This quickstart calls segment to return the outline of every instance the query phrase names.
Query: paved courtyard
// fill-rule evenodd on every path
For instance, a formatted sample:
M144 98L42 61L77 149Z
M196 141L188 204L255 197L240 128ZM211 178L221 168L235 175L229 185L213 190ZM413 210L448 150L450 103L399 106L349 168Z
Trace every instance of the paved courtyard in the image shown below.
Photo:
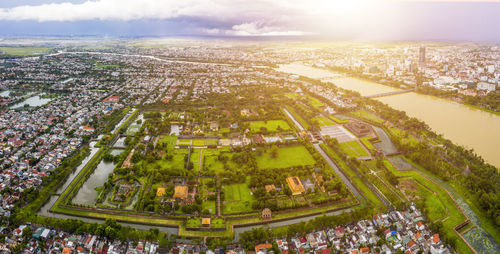
M332 138L336 138L340 144L341 143L356 140L356 137L341 125L334 125L330 126L322 126L320 132L321 136L329 136Z

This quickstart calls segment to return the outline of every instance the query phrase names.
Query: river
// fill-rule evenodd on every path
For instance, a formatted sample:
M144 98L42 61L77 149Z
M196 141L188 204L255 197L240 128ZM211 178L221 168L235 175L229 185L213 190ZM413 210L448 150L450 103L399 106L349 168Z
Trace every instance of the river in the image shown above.
M458 144L471 149L471 148L488 162L497 167L500 167L500 158L499 154L500 148L500 116L477 109L452 101L431 96L419 94L413 92L409 93L401 94L377 98L376 99L387 104L392 107L399 110L405 111L409 116L418 118L428 124L431 129ZM338 73L308 66L298 63L294 63L279 66L276 70L288 73L300 75L325 81L329 81L342 88L356 91L363 95L369 95L395 91L399 89L380 84L375 82L362 80L350 77L340 77Z

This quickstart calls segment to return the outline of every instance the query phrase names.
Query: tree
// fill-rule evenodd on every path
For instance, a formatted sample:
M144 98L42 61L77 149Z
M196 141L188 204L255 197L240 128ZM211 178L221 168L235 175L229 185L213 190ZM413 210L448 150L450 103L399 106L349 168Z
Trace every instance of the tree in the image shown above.
M277 158L278 156L278 152L279 148L275 145L274 144L271 148L270 154L271 158Z

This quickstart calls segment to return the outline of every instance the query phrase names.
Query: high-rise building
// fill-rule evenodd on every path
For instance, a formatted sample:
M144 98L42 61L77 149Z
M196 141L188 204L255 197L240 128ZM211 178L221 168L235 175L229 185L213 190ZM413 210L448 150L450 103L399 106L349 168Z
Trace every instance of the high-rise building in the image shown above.
M425 46L421 46L419 49L419 67L421 68L425 68L425 53L426 49Z

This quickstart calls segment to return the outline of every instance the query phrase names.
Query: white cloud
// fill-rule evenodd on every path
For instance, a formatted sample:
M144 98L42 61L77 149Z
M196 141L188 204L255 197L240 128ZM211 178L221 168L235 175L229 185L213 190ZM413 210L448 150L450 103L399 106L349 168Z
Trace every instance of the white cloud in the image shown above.
M0 8L0 20L34 20L42 22L47 21L71 21L94 20L117 20L126 21L144 19L168 19L187 16L206 17L213 17L223 19L241 17L241 15L249 16L247 14L256 15L261 11L265 14L283 7L284 2L278 2L258 0L250 2L239 0L128 0L89 0L79 4L74 4L69 2L37 5L38 6L29 5L19 6L11 8Z
M271 26L267 26L259 22L253 22L249 23L244 23L237 25L232 26L232 30L226 31L226 34L230 35L247 36L290 36L307 35L312 33L295 30L290 30L284 27Z
M102 0L88 0L81 3L72 3L68 2L37 5L27 5L10 8L0 8L0 21L19 21L26 20L42 22L66 22L96 20L107 21L129 21L150 19L155 20L167 20L177 22L193 31L211 35L264 36L321 34L343 35L352 38L366 34L380 34L388 32L379 28L384 27L392 28L392 32L400 33L402 29L392 24L403 24L405 12L392 8L405 1L401 0L250 0Z

